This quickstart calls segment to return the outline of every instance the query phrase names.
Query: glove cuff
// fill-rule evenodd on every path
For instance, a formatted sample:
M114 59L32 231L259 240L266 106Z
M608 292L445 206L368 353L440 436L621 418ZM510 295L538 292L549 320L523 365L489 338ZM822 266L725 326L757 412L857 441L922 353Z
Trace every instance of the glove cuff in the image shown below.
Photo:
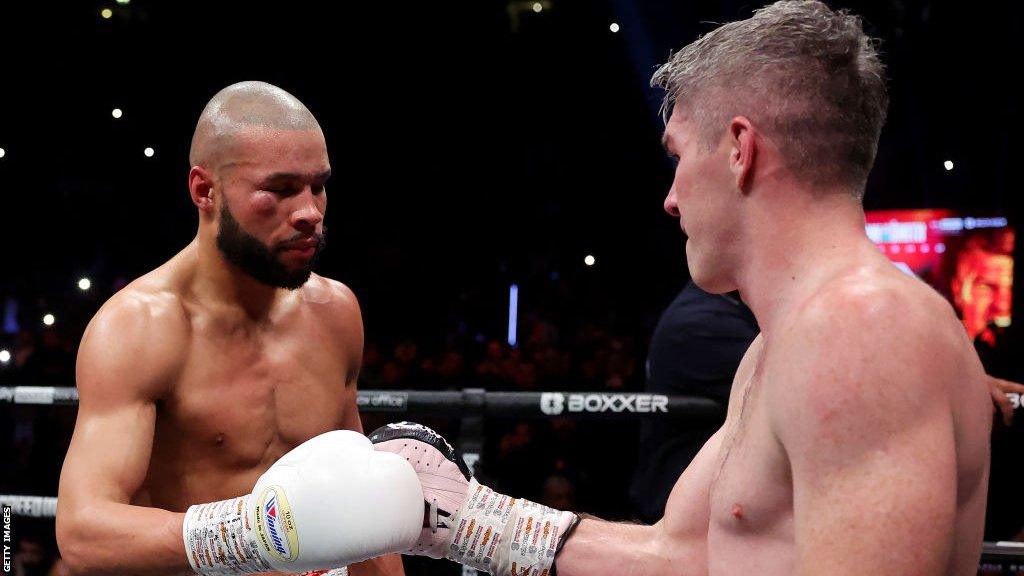
M187 557L194 572L202 576L217 576L258 573L274 569L261 556L257 542L251 535L250 521L246 516L250 495L236 498L191 506L186 512L183 525L183 538Z
M528 500L514 498L496 492L472 479L469 485L465 502L454 520L447 547L446 557L457 562L497 576L549 576L554 559L564 540L579 521L578 516L571 512L557 510Z

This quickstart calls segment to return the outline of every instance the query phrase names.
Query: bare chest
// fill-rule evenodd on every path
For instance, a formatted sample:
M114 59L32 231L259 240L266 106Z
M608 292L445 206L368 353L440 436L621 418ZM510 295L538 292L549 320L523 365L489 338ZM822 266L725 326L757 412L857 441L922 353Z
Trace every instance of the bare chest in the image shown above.
M767 382L761 382L755 375L739 393L737 414L723 427L721 444L716 453L709 455L714 463L714 471L710 479L708 536L709 542L709 566L711 574L728 573L740 567L754 569L753 561L763 574L785 573L791 567L794 534L792 481L789 463L784 450L772 431L765 398Z
M715 469L709 490L710 512L710 530L739 534L769 531L792 518L792 485L788 461L784 451L772 432L758 382L754 381L746 392L746 403L742 406L740 416L723 427L723 438L718 453L714 455Z
M167 398L158 404L151 471L163 472L154 482L179 486L194 498L197 489L235 483L247 487L271 464L293 447L318 434L342 427L351 411L355 410L351 385L346 380L351 368L333 346L324 345L313 330L271 334L196 332L191 344L186 364ZM181 477L181 482L163 480L170 476Z

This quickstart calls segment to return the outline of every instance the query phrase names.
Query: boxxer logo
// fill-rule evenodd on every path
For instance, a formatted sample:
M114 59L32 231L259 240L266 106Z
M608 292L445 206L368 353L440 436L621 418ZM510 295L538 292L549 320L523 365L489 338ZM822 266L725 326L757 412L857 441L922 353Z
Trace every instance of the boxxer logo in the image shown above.
M668 412L668 397L664 395L650 394L583 394L541 393L541 411L548 415L557 415L565 411L570 413L591 412L610 412L615 413L628 412L637 413Z
M560 393L542 393L540 401L541 410L544 414L551 415L557 415L563 412L564 406L564 395Z

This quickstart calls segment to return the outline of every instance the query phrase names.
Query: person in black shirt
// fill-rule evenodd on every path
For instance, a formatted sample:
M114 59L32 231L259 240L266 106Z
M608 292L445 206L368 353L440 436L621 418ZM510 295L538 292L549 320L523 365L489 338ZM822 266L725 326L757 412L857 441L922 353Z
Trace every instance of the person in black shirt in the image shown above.
M716 295L704 292L690 280L661 316L651 340L646 369L647 375L646 391L651 393L710 397L723 405L727 404L734 374L743 355L760 330L752 313L735 293ZM695 424L685 419L660 418L642 420L637 467L630 488L630 496L641 520L651 524L662 517L667 497L683 471L707 440L722 424L721 420Z

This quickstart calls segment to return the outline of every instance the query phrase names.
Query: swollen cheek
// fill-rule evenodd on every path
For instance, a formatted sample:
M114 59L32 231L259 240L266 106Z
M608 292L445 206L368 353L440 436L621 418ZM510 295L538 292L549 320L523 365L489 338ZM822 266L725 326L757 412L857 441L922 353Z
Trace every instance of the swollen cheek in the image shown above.
M271 194L260 192L252 199L252 207L258 214L265 215L273 214L276 208L276 202Z

